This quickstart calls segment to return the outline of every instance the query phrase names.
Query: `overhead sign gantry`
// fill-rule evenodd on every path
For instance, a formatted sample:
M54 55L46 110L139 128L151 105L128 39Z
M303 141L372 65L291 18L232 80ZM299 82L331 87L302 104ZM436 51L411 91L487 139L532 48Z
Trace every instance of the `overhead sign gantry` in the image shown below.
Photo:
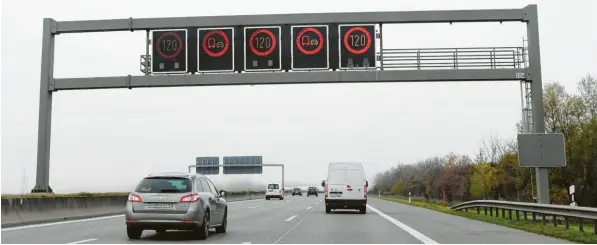
M49 182L52 94L60 90L190 86L278 84L411 82L448 81L523 81L529 85L531 92L533 133L545 134L537 5L529 5L521 9L454 10L291 14L194 17L60 21L44 18L43 31L36 184L32 192L52 192ZM141 69L145 74L141 76L126 75L111 77L71 78L57 78L53 77L55 36L59 34L110 31L147 31L146 53L141 57ZM505 22L525 22L527 29L528 49L491 47L485 48L427 49L400 50L383 48L383 40L376 46L376 40L384 37L383 26L388 24L407 23ZM537 167L538 202L549 203L549 188L547 166L527 163L523 165ZM419 56L424 53L430 54L445 62L439 65L431 63ZM482 58L470 59L463 52L475 53ZM170 73L178 73L172 76L163 76ZM314 70L319 72L297 72ZM536 146L528 149L541 149Z

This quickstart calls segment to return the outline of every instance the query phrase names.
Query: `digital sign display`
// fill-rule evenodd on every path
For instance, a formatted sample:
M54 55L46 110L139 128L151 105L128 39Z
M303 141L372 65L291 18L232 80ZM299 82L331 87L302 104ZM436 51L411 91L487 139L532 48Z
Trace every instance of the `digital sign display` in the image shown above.
M339 31L339 67L342 69L367 68L372 68L376 67L376 47L375 43L376 39L375 32L375 25L338 25Z
M201 166L210 166L208 167L196 167L196 173L202 174L205 175L218 175L219 173L219 157L196 157L196 165Z
M263 174L263 160L262 156L223 156L223 174ZM236 165L257 165L255 166L234 166Z
M292 36L291 37L292 60L291 67L294 70L304 70L327 69L329 68L329 44L328 25L313 25L311 26L292 26L291 29Z
M174 29L170 30L156 30L152 31L151 73L186 73L188 70L188 37L186 29Z
M266 71L281 70L281 41L280 43L281 35L281 26L267 26L265 27L245 27L244 32L245 46L244 71Z
M198 61L197 68L198 72L219 72L234 71L234 28L230 27L224 28L198 28L198 47L197 51Z

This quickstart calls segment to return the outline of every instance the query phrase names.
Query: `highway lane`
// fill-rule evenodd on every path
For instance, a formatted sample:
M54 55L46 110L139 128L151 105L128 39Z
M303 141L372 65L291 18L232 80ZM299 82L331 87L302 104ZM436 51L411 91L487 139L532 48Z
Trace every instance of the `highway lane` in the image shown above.
M206 241L195 240L189 232L169 232L159 236L153 231L144 231L142 240L129 240L126 235L123 216L101 218L84 221L2 230L2 243L71 243L76 242L88 244L95 243L227 243L231 244L254 243L278 243L282 244L296 243L429 243L568 243L568 242L485 223L414 207L370 198L368 212L364 215L357 212L341 211L326 215L322 197L287 197L282 201L273 199L268 201L262 199L229 203L229 224L227 234L211 234Z

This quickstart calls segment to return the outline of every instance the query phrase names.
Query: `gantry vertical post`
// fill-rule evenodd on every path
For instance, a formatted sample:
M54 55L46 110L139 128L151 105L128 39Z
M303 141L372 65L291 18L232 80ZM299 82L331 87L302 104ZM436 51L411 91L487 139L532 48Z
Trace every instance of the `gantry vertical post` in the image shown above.
M42 45L40 87L39 115L38 124L37 160L36 184L31 192L53 192L49 185L51 130L52 96L52 89L54 85L53 69L54 70L55 37L52 31L56 29L56 22L50 18L44 18L43 22Z

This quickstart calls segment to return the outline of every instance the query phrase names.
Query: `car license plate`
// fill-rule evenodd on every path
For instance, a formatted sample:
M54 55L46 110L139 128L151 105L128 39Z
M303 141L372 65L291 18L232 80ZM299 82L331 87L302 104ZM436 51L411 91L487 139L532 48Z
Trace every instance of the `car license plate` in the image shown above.
M173 205L171 204L149 204L144 208L147 209L172 209L173 207Z
M333 197L341 197L341 194L339 193L331 193L330 196Z

